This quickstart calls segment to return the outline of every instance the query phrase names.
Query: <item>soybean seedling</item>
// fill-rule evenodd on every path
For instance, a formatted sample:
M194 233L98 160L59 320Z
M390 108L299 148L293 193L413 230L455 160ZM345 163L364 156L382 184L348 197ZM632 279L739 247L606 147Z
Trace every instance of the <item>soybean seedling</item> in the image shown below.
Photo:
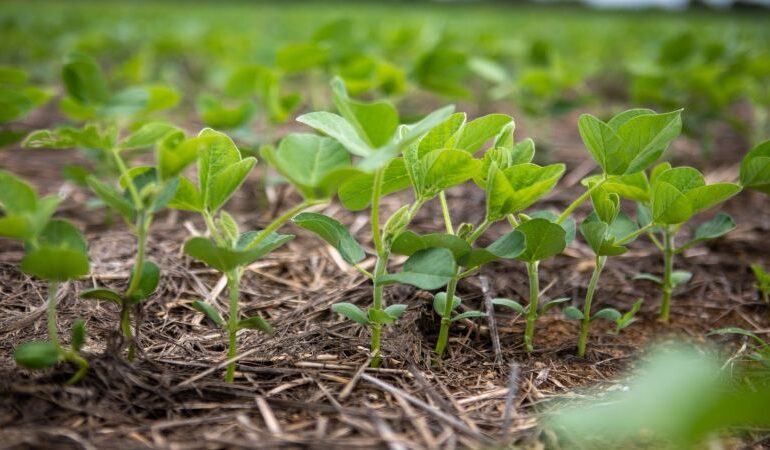
M395 253L411 255L422 249L443 248L451 251L453 271L445 292L439 292L434 298L434 309L442 319L435 350L438 357L442 357L446 349L451 324L461 319L486 316L478 311L469 311L453 316L453 311L460 307L461 299L455 294L458 281L473 274L483 265L497 260L518 258L525 250L525 234L517 230L507 233L485 248L474 248L473 244L494 223L529 206L552 189L564 172L564 165L559 164L543 167L530 163L534 155L534 144L530 139L514 145L514 122L509 116L498 114L488 115L466 123L464 114L458 113L451 116L443 123L432 130L416 145L403 152L416 198L427 200L439 196L446 233L436 233L420 236L410 231L403 232L395 238L393 249ZM487 193L487 208L483 221L477 225L462 224L455 231L445 194L446 189L471 177ZM489 138L494 138L493 147L487 150L481 160L472 159L472 155L479 150Z
M124 292L100 287L83 291L81 298L113 302L120 307L119 331L128 345L128 360L134 360L136 344L131 326L131 308L134 307L134 329L138 331L141 314L141 302L151 296L157 288L160 277L160 268L153 262L145 259L148 234L155 214L164 208L174 196L180 184L178 174L197 158L198 148L201 144L200 140L186 139L182 131L170 125L162 123L150 123L119 141L117 129L113 126L104 129L95 125L87 125L82 128L62 128L54 130L42 130L31 133L25 141L25 146L36 148L64 148L85 147L100 151L112 158L120 171L120 179L113 183L106 183L92 176L87 178L87 182L92 191L110 208L122 216L137 240L136 255L128 286ZM156 143L156 164L152 166L127 167L122 155L127 150L150 147Z
M720 213L697 228L691 240L680 246L675 245L676 234L696 214L719 204L737 194L742 189L739 185L732 183L718 183L707 185L702 174L694 168L688 167L673 168L667 163L661 163L651 171L649 186L649 202L639 204L637 219L642 227L649 229L647 233L653 243L663 253L663 277L647 274L639 274L637 278L654 282L663 288L659 321L669 322L671 296L675 288L688 282L693 274L682 271L674 271L674 257L695 245L724 235L735 228L735 223L729 215Z
M325 112L314 112L300 116L298 120L326 134L340 144L356 158L352 166L335 171L337 177L344 177L345 181L339 186L339 197L345 207L352 210L361 210L371 205L370 213L371 231L376 259L374 272L370 273L358 265L366 256L362 248L343 225L334 219L320 214L303 212L293 220L296 224L313 232L338 250L344 259L373 281L372 305L365 314L358 306L348 303L335 304L332 310L371 330L372 367L381 363L381 335L383 326L393 323L405 311L406 305L385 305L383 294L385 285L396 282L407 283L425 289L437 289L445 285L453 275L453 263L449 249L425 249L414 254L405 262L402 273L389 275L387 269L393 239L405 229L424 203L423 199L417 198L411 203L400 208L382 225L380 221L380 209L383 196L409 187L409 176L406 169L406 158L399 157L402 152L439 124L446 120L453 111L452 107L440 109L411 125L399 125L398 111L389 103L382 101L364 103L350 99L341 79L336 78L332 83L334 101L341 115Z
M595 266L588 287L582 311L574 306L565 307L563 311L566 318L580 321L580 330L579 334L577 356L584 357L586 352L586 348L590 324L598 318L615 322L617 332L626 327L633 321L633 317L641 304L640 300L635 304L633 309L624 315L612 308L604 308L592 314L592 304L602 271L609 256L621 255L627 251L626 245L632 241L642 233L634 220L620 212L620 197L616 194L600 189L591 194L594 212L581 223L579 230L593 252L595 256Z
M48 282L47 324L49 340L25 343L16 349L14 357L19 365L33 369L40 369L53 366L61 361L71 362L79 368L67 383L75 383L85 375L89 367L88 363L79 353L85 339L85 323L79 319L73 324L70 347L64 347L59 340L56 307L60 283L86 276L90 270L86 242L82 234L69 222L51 218L61 199L57 196L39 197L31 186L8 172L0 170L0 208L3 214L0 218L0 236L24 241L25 251L20 267L23 272Z
M106 125L128 126L132 129L137 129L139 125L147 123L149 118L161 111L174 107L179 102L180 94L168 85L154 84L144 84L132 85L116 90L97 61L86 53L75 51L65 55L61 71L61 78L66 94L59 102L59 110L73 121L99 126ZM79 184L86 185L86 179L91 173L102 179L113 179L122 176L121 169L110 154L83 144L79 149L89 161L90 168L73 165L64 166L64 176ZM136 153L144 151L147 147L136 147L122 152L123 161L129 161Z
M498 300L498 304L509 306L527 315L527 327L525 331L525 347L529 353L533 348L534 325L538 315L547 310L548 304L539 307L538 294L538 265L541 260L561 253L574 235L574 222L570 223L570 216L575 209L605 185L620 178L631 177L644 170L660 157L670 142L678 134L681 127L680 111L658 114L648 109L632 109L616 115L606 123L589 114L582 115L579 120L579 128L581 136L589 152L601 169L601 174L587 177L582 181L587 188L585 192L568 205L558 217L548 217L553 224L562 226L564 232L563 236L555 227L550 226L542 231L543 236L532 236L551 244L551 249L533 247L525 259L528 274L530 281L530 305L527 309L509 300ZM519 222L513 215L509 215L512 226L517 227ZM531 233L540 233L532 229ZM558 302L567 301L558 298Z
M198 300L192 305L227 332L229 345L227 356L229 360L237 356L237 332L242 329L256 329L269 334L273 329L260 315L239 319L240 282L245 269L254 262L292 239L294 235L281 235L275 232L294 216L308 207L328 201L333 191L331 187L336 181L325 176L330 171L349 160L347 152L332 139L311 135L288 135L276 150L266 148L264 153L277 169L295 185L305 198L303 202L278 217L263 230L241 233L235 219L222 208L243 182L256 164L256 159L252 157L242 158L241 153L229 137L212 129L204 129L197 137L207 144L201 151L198 163L198 186L183 176L177 193L169 207L197 212L203 217L211 238L195 237L185 243L184 250L190 256L224 273L227 279L229 298L228 316L226 322L214 306ZM234 381L235 363L230 362L227 367L225 381Z

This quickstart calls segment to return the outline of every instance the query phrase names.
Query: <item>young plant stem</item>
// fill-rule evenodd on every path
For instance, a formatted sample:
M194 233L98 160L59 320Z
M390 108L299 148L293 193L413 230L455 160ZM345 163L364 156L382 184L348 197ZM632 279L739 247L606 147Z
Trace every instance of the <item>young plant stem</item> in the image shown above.
M597 256L595 266L588 287L583 310L583 318L581 322L578 344L578 349L577 356L583 358L586 352L586 347L591 319L591 312L592 302L598 282L607 259L607 256Z
M530 291L529 296L529 302L524 339L525 348L528 354L532 352L534 348L533 345L535 324L538 317L539 293L538 261L528 262L526 265L529 278Z
M239 296L240 272L238 268L226 274L229 297L229 308L227 328L228 334L228 346L227 359L233 359L237 354L238 309ZM228 383L233 383L235 370L236 365L234 361L227 365L225 380Z
M372 309L379 310L383 309L383 297L384 285L376 281L382 276L386 274L387 268L388 253L384 247L381 234L379 214L381 192L382 188L384 169L380 169L375 172L371 203L371 217L370 217L372 237L375 248L377 259L375 264ZM371 367L379 367L381 360L381 324L375 323L371 325L371 340L370 349L372 356Z
M126 298L122 306L121 315L121 329L124 336L128 343L128 353L127 357L129 361L133 361L135 357L136 345L130 323L130 308L129 299L133 295L140 285L145 257L148 231L152 218L142 211L139 211L136 224L137 236L137 252L132 272L132 276L128 287L124 296ZM140 324L136 321L133 328L138 329ZM135 320L139 321L139 315L135 313Z
M449 331L451 324L451 317L453 302L457 285L460 279L472 273L475 269L470 270L462 273L459 265L455 270L455 273L447 285L446 296L446 302L444 306L439 333L435 349L435 352L438 358L442 358L448 343ZM454 234L449 213L443 191L441 191L441 201L445 224L449 234ZM474 233L465 240L472 245L479 236L490 227L491 222L484 220L479 226Z
M608 179L606 174L604 174L601 180L594 184L568 206L558 218L556 221L557 224L560 224L564 222L576 208L580 206L584 201L588 199L593 192L604 184Z
M664 263L664 270L662 288L662 300L659 320L665 323L669 322L670 305L673 287L672 283L673 259L675 250L674 241L674 234L670 227L666 226L663 231L664 237L663 249Z
M450 234L454 234L454 230L451 217L449 210L447 201L445 191L442 190L439 195L440 202L442 210L443 217L447 233Z
M451 324L452 307L457 285L459 278L458 273L460 268L458 268L454 277L448 282L446 293L446 300L442 317L438 340L435 348L435 352L439 358L442 358L448 342L449 329Z

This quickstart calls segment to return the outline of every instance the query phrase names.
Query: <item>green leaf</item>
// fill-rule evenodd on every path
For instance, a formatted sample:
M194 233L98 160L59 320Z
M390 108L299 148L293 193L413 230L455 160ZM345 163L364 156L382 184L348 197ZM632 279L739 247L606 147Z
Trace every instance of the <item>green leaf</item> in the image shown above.
M85 54L77 52L73 52L66 57L62 70L62 78L68 94L79 102L87 105L94 104L103 104L109 99L110 93L108 85L100 67L94 59Z
M681 132L681 111L659 114L655 114L648 110L630 110L616 116L607 124L591 115L582 115L579 120L579 129L581 137L592 156L599 164L605 173L611 175L623 175L632 174L642 171L659 158L670 143Z
M519 303L515 301L505 298L496 298L491 301L495 305L502 306L513 309L518 313L522 315L526 315L527 309Z
M341 183L338 194L340 200L344 207L352 211L362 210L368 206L371 200L375 175L372 173L362 172L358 172L341 181ZM381 195L383 196L400 191L409 187L411 182L403 158L394 158L386 165L383 175L383 182L381 191Z
M235 129L246 125L253 115L256 109L255 103L249 99L238 101L223 102L220 98L206 94L200 94L196 101L196 107L202 122L210 127L225 129Z
M306 212L298 215L292 219L295 224L314 233L338 250L343 259L350 264L355 264L363 260L366 256L363 249L344 226L334 219L319 213Z
M418 158L434 150L447 148L451 148L449 144L450 140L465 122L466 118L465 113L454 113L441 123L432 129L421 138L417 147L416 157Z
M375 279L375 283L381 284L398 283L409 284L421 289L430 290L437 289L447 284L454 275L456 266L451 251L443 248L431 248L424 250L420 250L408 258L403 267L402 272L386 275Z
M83 319L76 319L73 323L71 335L71 347L75 352L79 352L82 348L85 342L86 337L86 333L85 322Z
M238 321L237 324L237 329L247 329L258 330L263 332L269 335L273 334L273 328L265 319L260 316L254 316Z
M657 160L673 140L680 134L682 126L681 110L660 114L638 114L618 127L617 132L620 139L624 142L624 146L621 150L624 159L629 160L628 165L623 172L617 174L631 174L644 170Z
M134 205L117 190L103 183L93 176L89 176L86 180L90 188L106 205L123 216L127 222L131 222L135 214Z
M561 253L566 247L566 233L562 227L545 219L540 218L536 218L523 223L517 227L518 231L525 235L526 248L517 259L528 262L533 262L542 260Z
M220 180L219 192L214 193L217 176L230 167L241 162L240 152L232 140L226 134L207 128L199 132L199 139L205 146L200 152L198 164L198 179L204 204L209 206L213 203L211 199L213 195L219 200L229 197L232 192L224 192L228 187L232 187L232 181ZM242 174L244 169L253 167L254 160L230 175ZM240 184L241 179L235 187Z
M33 187L24 181L9 172L4 170L0 170L0 205L7 215L21 214L35 211L37 204L37 194Z
M329 112L320 111L305 114L298 117L297 121L324 133L330 137L338 141L346 150L355 155L363 157L373 155L374 149L361 139L353 126L342 117Z
M740 181L743 186L749 189L756 190L770 195L770 140L759 144L749 151L742 161L740 169Z
M513 230L499 238L487 247L482 249L474 249L469 253L458 260L461 265L470 269L501 259L515 259L525 250L526 246L525 238L524 234L517 230Z
M213 176L211 180L208 203L210 209L216 211L224 205L240 186L254 167L257 161L254 157L249 157L227 167Z
M719 213L711 219L697 227L692 240L691 240L677 250L678 251L685 249L704 241L721 237L735 229L736 225L733 219L727 213Z
M368 317L370 323L375 324L386 325L395 322L396 318L392 316L384 310L378 309L370 308L367 313Z
M203 237L195 237L186 242L184 248L185 253L198 260L203 262L209 266L217 269L223 272L227 272L239 267L250 263L263 254L262 251L241 251L231 248L221 247L211 240ZM253 258L253 254L260 255Z
M408 305L404 304L393 304L386 307L384 311L389 315L395 319L397 319L401 317L408 307Z
M673 271L671 275L671 282L674 288L685 284L690 281L693 275L691 272L685 271Z
M90 270L86 242L81 233L71 224L62 220L51 220L38 238L38 246L26 252L20 266L22 271L42 279L54 281L63 281L79 278L88 274Z
M638 280L649 281L659 285L663 285L663 281L662 278L648 273L639 273L633 277L634 280Z
M456 261L461 259L471 251L471 246L463 239L455 235L443 233L434 233L423 235L419 235L409 230L407 230L398 235L394 240L391 247L391 251L396 254L411 256L419 251L431 248L444 248L450 250L453 256Z
M446 292L440 292L435 294L433 304L434 311L441 317L444 317L444 313L446 306L447 296ZM461 297L454 295L451 307L452 312L459 307L461 303Z
M469 153L461 150L443 149L430 152L421 158L420 163L422 167L419 173L423 176L417 180L418 193L427 197L435 196L441 191L466 181L476 176L482 164Z
M60 355L57 347L49 342L39 341L37 342L31 342L23 344L14 351L14 360L21 366L31 369L42 369L54 366L59 360Z
M86 299L99 300L110 301L120 305L123 303L123 297L117 292L113 290L105 288L94 288L85 290L80 293L80 298Z
M479 311L468 311L459 314L451 318L450 322L454 323L460 320L472 318L478 318L487 317L486 313Z
M489 168L493 162L501 169L506 169L515 165L530 163L534 157L535 151L535 145L532 139L528 138L514 145L512 143L510 148L498 146L497 142L495 147L490 149L485 152L483 157L481 166L474 178L474 182L479 186L486 190L487 184L487 179L489 172Z
M504 114L490 114L478 118L466 124L459 132L459 139L453 140L453 147L467 152L472 154L478 151L488 141L498 135L505 126L513 123L513 119L509 116Z
M207 302L196 300L191 305L193 308L207 316L210 319L219 327L224 327L226 324L224 320L218 310Z
M689 202L693 214L703 211L721 203L739 193L741 189L739 185L731 183L718 183L699 187L690 190L685 194Z
M186 140L183 132L179 131L177 132L168 132L158 143L156 150L156 155L158 171L161 179L168 179L179 175L186 167L194 162L198 157L202 153L210 146L213 138L201 137L196 137Z
M146 124L120 142L118 149L123 150L145 148L153 145L171 132L181 131L176 127L167 123L155 122Z
M570 320L583 320L584 316L583 312L574 306L568 306L562 310L563 315Z
M384 101L365 103L352 100L348 97L343 80L336 76L331 83L335 105L342 115L358 132L359 136L367 142L370 147L377 148L386 145L393 136L399 123L398 113L391 103Z
M516 165L501 171L494 163L490 167L490 172L487 178L487 219L491 221L497 221L509 214L521 211L530 206L543 196L552 190L565 171L565 166L561 164L556 164L543 167L528 163Z
M263 156L277 171L294 185L306 199L325 199L330 198L334 195L341 180L337 177L330 177L336 170L350 166L350 157L347 151L338 142L333 139L310 134L291 133L282 139L277 150L267 147L263 148L261 152Z
M33 238L35 235L35 230L28 216L10 216L0 217L0 236L15 239L27 240Z
M153 294L157 288L160 278L160 269L156 264L149 260L145 260L142 265L141 276L140 280L136 289L128 299L132 303L137 303L147 298ZM135 275L132 270L132 279Z
M655 223L668 224L676 224L686 222L693 214L689 199L679 190L671 184L664 182L657 182L652 189L652 200L651 204L652 218Z
M602 319L610 321L615 322L622 317L620 312L612 308L604 308L595 313L591 319L591 321L598 319Z
M190 180L185 177L180 177L178 186L173 197L167 206L171 208L189 211L202 212L205 207L200 193L195 185Z
M333 312L340 314L353 321L363 326L367 326L371 324L366 314L357 306L353 304L349 303L338 303L331 306Z

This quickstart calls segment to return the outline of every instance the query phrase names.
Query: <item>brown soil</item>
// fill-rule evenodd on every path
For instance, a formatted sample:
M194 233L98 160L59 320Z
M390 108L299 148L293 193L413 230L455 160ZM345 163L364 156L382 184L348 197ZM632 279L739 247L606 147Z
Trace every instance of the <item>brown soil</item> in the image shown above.
M711 328L738 326L768 335L768 307L759 301L748 265L757 261L770 266L766 237L770 223L770 199L745 192L723 206L737 221L739 228L723 239L693 249L677 261L677 267L695 273L691 283L676 292L670 325L656 322L659 294L652 284L631 279L638 272L659 273L660 257L650 243L639 239L628 254L611 259L603 276L595 308L611 306L625 311L639 296L645 300L639 321L615 336L607 325L597 325L592 331L587 359L574 357L577 326L554 310L538 322L535 353L528 357L522 347L523 319L501 309L495 312L502 353L495 356L486 320L455 324L447 358L433 364L432 349L438 329L429 293L403 286L386 288L387 301L409 304L406 316L385 331L384 341L385 363L381 369L367 369L368 334L329 310L332 304L343 300L365 307L370 301L371 285L341 263L330 248L298 229L296 240L253 266L243 279L242 313L261 313L276 329L272 337L244 330L239 336L240 357L236 382L229 386L222 381L226 337L189 305L222 290L220 275L183 256L180 245L192 234L205 229L195 216L174 212L162 214L152 229L149 256L165 270L159 292L146 302L139 341L143 350L137 362L128 364L119 354L114 305L78 300L77 292L97 284L122 288L133 259L133 238L121 226L105 227L103 211L84 213L85 191L60 182L58 167L73 160L73 152L36 152L33 159L17 149L0 153L0 166L17 172L48 193L62 188L71 195L61 213L87 229L93 266L91 279L65 284L59 299L59 326L64 332L77 317L86 319L89 339L85 351L93 369L75 387L62 384L74 368L63 365L51 371L29 372L15 366L11 353L19 343L45 338L45 285L18 272L14 266L21 256L21 246L0 241L0 448L362 448L478 448L502 442L538 447L537 414L554 401L589 386L611 387L651 343L675 337L702 343ZM563 255L542 264L541 287L545 298L571 297L580 306L593 263L588 247L577 241ZM458 286L466 308L484 308L482 277L489 281L488 296L527 299L526 275L521 263L494 264ZM269 206L254 211L256 184L253 180L231 204L243 226L257 227L295 200L291 192L271 188ZM581 189L577 181L592 168L574 156L563 184L542 206L559 209ZM483 212L483 194L460 186L450 192L449 202L458 206L455 221L477 221ZM363 242L368 242L366 215L346 213L335 203L324 210L353 226ZM738 156L719 156L720 164L708 173L713 179L736 179ZM421 212L415 228L426 231L440 229L438 205L430 204ZM581 149L573 124L557 149ZM707 338L729 350L740 349L741 338ZM513 398L509 424L504 424L507 397ZM220 294L213 303L224 312L226 299ZM506 230L502 223L488 234L492 237ZM393 210L402 199L396 195L386 209ZM757 445L770 443L757 434ZM519 376L510 384L511 372Z

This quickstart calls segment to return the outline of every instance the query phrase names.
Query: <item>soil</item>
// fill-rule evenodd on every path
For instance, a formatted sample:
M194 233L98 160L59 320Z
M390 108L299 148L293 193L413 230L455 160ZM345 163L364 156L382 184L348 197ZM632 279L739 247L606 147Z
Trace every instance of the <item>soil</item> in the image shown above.
M447 358L434 363L432 351L438 328L429 293L404 286L386 288L386 301L409 304L406 314L383 335L385 361L381 369L368 368L368 333L330 311L331 304L342 301L368 306L372 285L343 263L327 245L295 228L296 240L252 266L244 276L241 310L245 315L262 314L276 329L273 337L246 330L239 334L240 359L234 385L222 382L226 339L222 332L189 305L196 299L208 299L224 312L226 308L221 275L185 257L180 249L185 239L206 229L195 216L177 212L161 213L151 231L149 257L165 271L159 291L145 303L139 341L142 352L132 364L122 357L116 332L117 310L114 305L78 299L77 292L99 284L122 289L133 259L134 239L121 225L107 226L104 211L83 209L88 192L61 180L60 167L78 157L75 151L38 151L29 158L26 150L12 149L0 153L0 166L33 181L42 192L62 191L69 195L61 213L87 230L93 271L89 279L65 284L59 296L59 327L64 335L76 318L86 319L89 337L84 351L92 366L85 380L73 386L62 384L74 370L65 364L49 371L32 372L18 368L10 356L19 343L46 338L45 313L46 286L14 268L23 254L20 245L0 240L0 448L8 448L348 448L482 448L499 442L539 448L544 440L537 416L558 400L575 397L588 388L612 388L653 343L674 338L719 344L727 352L745 352L742 337L704 337L713 328L735 326L769 334L768 307L759 300L749 265L758 262L770 267L766 236L770 227L770 198L746 192L722 206L737 220L738 228L724 238L693 249L677 260L677 268L693 272L692 282L676 291L669 325L656 321L660 293L652 283L632 280L638 272L660 273L661 257L648 241L637 240L626 255L609 259L594 306L627 310L637 298L645 299L637 322L616 336L608 325L598 323L592 330L586 359L574 357L578 326L553 310L537 322L536 351L528 356L522 346L523 319L505 310L494 311L501 352L495 353L487 320L463 321L453 326ZM571 297L580 306L594 261L588 248L577 240L564 254L541 264L543 298ZM484 295L526 300L528 293L523 264L509 262L491 265L458 286L467 309L484 309ZM574 118L550 125L556 155L568 154L569 171L559 189L540 206L560 209L581 190L578 180L593 168L582 156ZM257 173L230 204L243 226L258 227L297 200L294 193L272 186L264 197ZM477 222L483 213L483 194L465 185L449 191L450 204L456 205L456 222ZM708 170L710 180L737 179L738 144L725 145ZM353 227L362 242L369 242L367 215L348 213L335 203L323 209ZM418 231L440 230L438 204L427 204L414 224ZM747 439L756 446L770 445L770 438L758 432ZM393 211L407 197L389 196L385 209ZM507 230L500 223L479 244L483 244ZM256 212L254 198L268 198Z

